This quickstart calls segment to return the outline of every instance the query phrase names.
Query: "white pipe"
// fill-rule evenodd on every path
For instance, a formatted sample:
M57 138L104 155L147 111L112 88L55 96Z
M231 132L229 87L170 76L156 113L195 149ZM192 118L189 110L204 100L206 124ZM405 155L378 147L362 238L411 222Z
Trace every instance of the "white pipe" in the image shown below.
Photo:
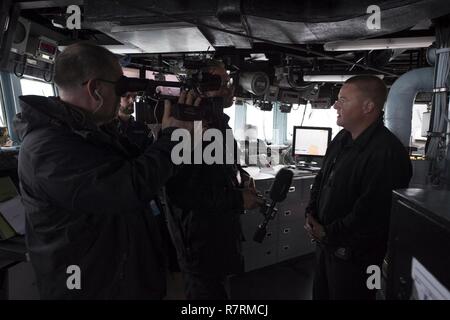
M416 95L420 92L431 92L433 88L434 67L428 67L426 68L414 69L404 74L395 81L389 92L385 106L385 126L396 135L405 146L409 146L411 132L412 110Z

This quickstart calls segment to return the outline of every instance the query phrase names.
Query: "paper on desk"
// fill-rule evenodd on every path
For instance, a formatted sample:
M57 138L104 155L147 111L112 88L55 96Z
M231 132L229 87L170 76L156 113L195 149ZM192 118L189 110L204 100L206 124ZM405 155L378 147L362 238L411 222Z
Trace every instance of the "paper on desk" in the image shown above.
M275 175L271 174L264 173L262 169L258 167L245 167L247 168L242 168L255 180L259 180L270 179L274 177L274 176Z
M272 166L273 170L274 170L275 174L279 172L278 171L282 169L282 168L286 168L288 166L280 164L278 165L276 165Z
M274 175L263 173L260 172L259 174L254 177L254 180L258 180L273 179L274 177Z
M25 234L25 211L20 199L20 195L13 198L13 199L6 201L0 203L0 212L2 215L16 232L17 233L23 235Z
M414 257L412 259L412 269L411 273L413 281L413 289L411 299L414 300L450 300L450 291L441 284L420 262Z
M273 176L276 174L276 173L273 167L263 167L260 169L260 173L269 174Z
M256 166L251 166L243 168L251 177L253 177L259 174L260 170L260 168Z

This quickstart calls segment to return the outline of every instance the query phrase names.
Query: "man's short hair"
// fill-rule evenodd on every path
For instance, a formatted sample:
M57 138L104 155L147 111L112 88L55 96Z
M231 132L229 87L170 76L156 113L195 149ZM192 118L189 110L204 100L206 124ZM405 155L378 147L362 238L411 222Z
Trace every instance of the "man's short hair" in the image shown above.
M349 78L344 84L352 84L356 86L361 92L364 96L372 100L377 108L380 110L382 110L387 97L387 88L384 82L379 77L372 75L360 75Z
M58 88L65 89L73 88L90 79L99 78L110 80L110 76L115 65L119 66L118 61L114 54L105 48L86 42L81 42L69 46L56 58L55 65L55 70L54 81Z

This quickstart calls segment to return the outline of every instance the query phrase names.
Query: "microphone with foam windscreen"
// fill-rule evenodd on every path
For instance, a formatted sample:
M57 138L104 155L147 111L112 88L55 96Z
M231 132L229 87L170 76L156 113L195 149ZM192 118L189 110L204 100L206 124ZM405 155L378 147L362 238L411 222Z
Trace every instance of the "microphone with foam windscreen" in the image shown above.
M253 240L256 242L261 243L265 237L267 230L266 230L268 222L274 218L277 212L275 206L277 202L281 202L285 200L293 179L293 171L287 168L282 168L278 172L272 185L269 194L271 201L270 205L267 205L264 215L265 216L264 220L258 227L254 235Z

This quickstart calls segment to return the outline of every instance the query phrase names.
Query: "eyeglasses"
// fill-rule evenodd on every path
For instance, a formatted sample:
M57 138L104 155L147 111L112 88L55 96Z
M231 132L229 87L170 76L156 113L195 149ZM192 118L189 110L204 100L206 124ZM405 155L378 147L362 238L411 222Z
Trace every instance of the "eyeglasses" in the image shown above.
M100 78L96 78L87 80L85 82L81 83L82 86L86 85L89 81L89 80L93 80L100 81L107 83L112 84L115 86L116 86L118 82L122 79L122 78L122 77L118 79L120 80L114 81L108 80ZM126 94L125 92L122 96L121 94L122 97L126 96Z
M98 78L94 78L96 79L91 79L84 81L86 82L81 83L82 86L86 85L89 81L89 80L93 80L100 81L112 84L115 84L113 85L117 84L118 81L114 81Z

